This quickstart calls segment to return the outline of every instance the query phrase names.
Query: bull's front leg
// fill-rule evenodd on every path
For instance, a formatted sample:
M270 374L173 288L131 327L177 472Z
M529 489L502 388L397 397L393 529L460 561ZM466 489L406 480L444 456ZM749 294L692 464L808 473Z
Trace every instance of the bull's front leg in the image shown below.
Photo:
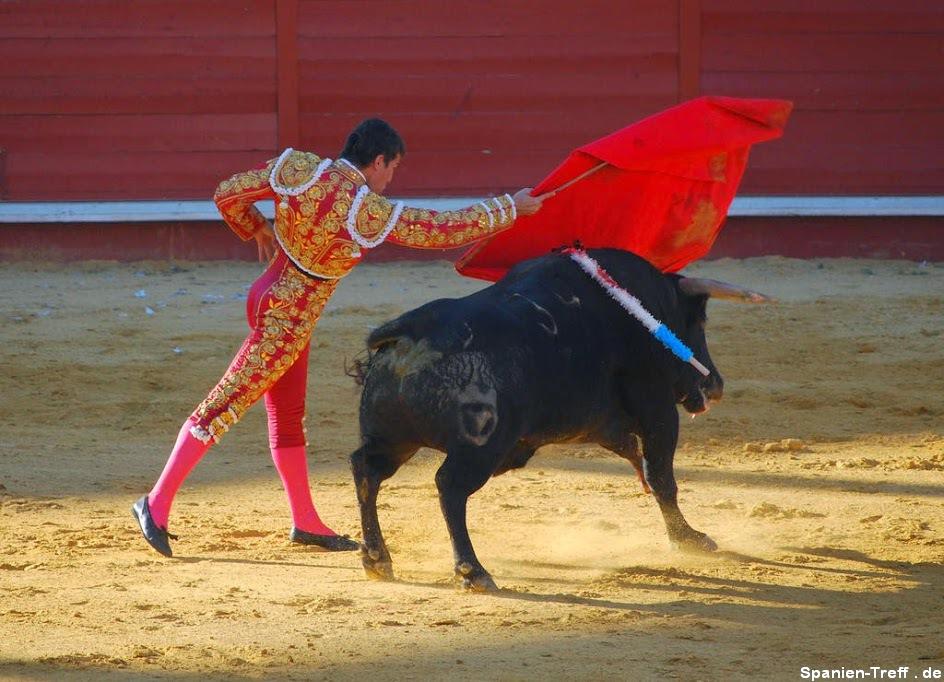
M696 530L689 525L680 510L677 501L678 490L674 474L674 457L678 436L678 414L675 405L671 404L668 408L652 414L642 420L643 466L645 479L658 503L665 522L668 536L672 544L683 550L692 551L713 551L717 549L716 543L706 534Z
M652 492L646 480L643 465L643 457L635 435L631 432L632 424L622 420L616 420L604 428L595 438L596 442L601 446L613 452L631 463L642 487L643 492L648 494Z
M441 507L453 547L456 578L465 589L478 592L497 591L497 586L488 572L477 559L467 528L467 502L469 497L484 485L494 469L494 459L483 456L473 448L461 448L457 450L450 450L445 461L436 474L436 482L439 493Z

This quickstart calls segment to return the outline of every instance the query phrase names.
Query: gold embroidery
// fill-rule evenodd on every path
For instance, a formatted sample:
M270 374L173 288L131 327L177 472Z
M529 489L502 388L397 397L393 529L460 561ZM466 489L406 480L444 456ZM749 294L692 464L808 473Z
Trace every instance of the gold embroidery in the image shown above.
M223 377L192 415L197 425L217 441L293 364L309 342L314 327L324 307L337 285L337 281L312 280L287 263L280 277L263 298L264 306L261 324L248 339Z
M338 173L346 178L354 184L356 188L366 183L362 174L351 165L341 160L339 160L333 165L332 170Z
M219 184L213 198L225 222L241 239L248 240L257 232L269 223L257 208L253 205L256 201L275 196L269 185L268 178L274 161L270 161L265 166L232 176Z
M268 184L269 173L274 162L270 160L265 167L255 169L245 172L236 174L220 183L214 196L215 200L248 191L254 191Z
M347 217L355 195L364 182L355 171L343 164L333 164L309 189L297 196L282 197L277 210L275 229L283 246L295 262L312 274L333 279L344 276L359 261L360 251L347 231ZM437 211L409 208L403 210L388 237L391 242L419 248L453 248L465 245L510 226L513 222L510 199L504 196L489 201L490 212L480 205L457 211ZM220 184L215 198L225 221L242 239L248 239L269 223L252 204L257 200L276 197L268 181L275 159L264 166L235 176ZM356 228L362 237L371 242L379 238L386 229L394 208L390 201L369 191L357 214ZM296 187L309 182L321 159L316 154L294 151L279 169L276 180L281 186ZM495 206L501 204L504 215Z
M508 227L513 223L510 200L500 196L499 200L505 213L503 220L496 209L490 225L489 215L482 206L476 205L462 210L446 211L435 211L419 208L404 208L388 238L391 242L417 248L453 248L465 245ZM369 193L363 203L357 219L357 229L366 240L372 240L385 230L393 210L393 204L380 195Z
M281 185L290 188L296 187L309 181L316 170L321 160L317 155L307 152L293 151L284 164L280 168L275 180ZM268 181L268 174L265 179Z

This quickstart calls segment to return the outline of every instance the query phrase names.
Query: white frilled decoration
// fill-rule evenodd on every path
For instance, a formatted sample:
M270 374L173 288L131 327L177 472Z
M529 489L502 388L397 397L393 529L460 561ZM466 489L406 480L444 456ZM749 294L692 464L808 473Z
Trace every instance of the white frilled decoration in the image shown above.
M711 372L694 357L694 353L663 323L650 314L636 297L620 286L598 262L581 249L571 248L564 251L581 269L603 288L610 297L645 326L648 331L679 359L690 364L704 376L708 376Z
M309 180L302 184L295 187L288 187L278 182L277 178L280 170L294 149L290 147L284 150L273 166L269 176L269 183L275 193L282 197L282 202L283 208L287 206L287 196L297 197L312 187L319 179L328 166L332 163L332 159L326 158L321 161Z
M357 244L364 249L371 249L375 248L383 243L395 227L405 206L402 201L396 203L384 228L375 238L369 239L363 236L356 228L357 215L363 202L370 190L367 184L360 187L352 203L347 216L346 225L348 232Z
M357 230L357 215L370 189L365 182L358 190L352 202L346 218L346 227L351 237L359 247L368 250L380 246L395 228L405 205L402 201L396 202L384 229L372 239L366 237ZM304 193L317 183L323 173L333 161L328 158L322 160L312 175L306 182L294 187L289 187L280 183L277 178L283 166L294 150L290 147L285 149L275 162L269 174L269 183L274 192L281 197L280 206L286 209L288 197L296 197ZM501 222L505 222L507 215L499 199L494 197L479 203L488 218L489 226L493 227L495 223L494 213L498 213ZM513 221L517 216L513 198L509 194L505 194L509 201L511 217ZM339 160L360 173L358 169L345 159ZM352 255L358 258L361 254L359 250L355 250Z

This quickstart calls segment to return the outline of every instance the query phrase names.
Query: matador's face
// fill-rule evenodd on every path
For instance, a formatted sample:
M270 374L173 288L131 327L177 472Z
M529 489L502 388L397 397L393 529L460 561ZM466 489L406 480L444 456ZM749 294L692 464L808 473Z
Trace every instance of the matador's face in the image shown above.
M401 160L400 154L388 163L384 159L382 155L378 155L374 162L362 170L369 187L375 193L382 194L388 185L393 180L394 173Z

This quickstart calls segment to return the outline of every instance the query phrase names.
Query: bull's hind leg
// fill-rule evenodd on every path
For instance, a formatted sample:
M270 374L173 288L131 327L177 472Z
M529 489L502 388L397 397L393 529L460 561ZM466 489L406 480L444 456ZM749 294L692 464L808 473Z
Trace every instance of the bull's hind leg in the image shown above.
M672 544L683 550L692 551L713 551L717 549L717 545L709 536L692 528L681 513L677 501L678 488L674 476L674 455L677 443L678 431L678 416L673 403L662 415L650 415L652 420L643 420L643 467L645 479L658 503L666 525L667 533Z
M467 524L467 499L483 486L495 469L498 457L485 452L482 448L468 446L449 448L445 461L436 474L436 482L439 493L441 507L453 547L456 578L465 589L478 592L497 591L497 586L489 573L478 561L470 539Z
M375 579L390 580L394 578L391 558L381 530L377 513L377 499L381 483L392 476L419 448L412 446L402 446L396 447L384 444L375 439L368 438L364 444L350 456L350 460L361 517L363 543L362 552L362 563L368 576Z

